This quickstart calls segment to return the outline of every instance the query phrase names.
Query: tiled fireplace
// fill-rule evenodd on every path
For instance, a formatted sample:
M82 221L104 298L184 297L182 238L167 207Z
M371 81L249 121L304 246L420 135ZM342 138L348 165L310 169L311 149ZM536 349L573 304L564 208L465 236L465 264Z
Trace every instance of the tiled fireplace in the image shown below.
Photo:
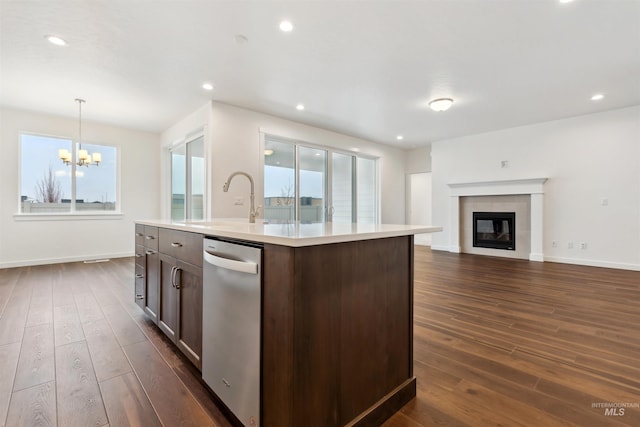
M534 178L517 180L482 182L454 183L449 184L451 193L450 216L451 232L450 251L543 261L543 188L546 178ZM488 215L480 224L480 234L476 228L474 234L474 214L494 214L495 219ZM505 219L513 215L511 223ZM477 244L480 239L481 245Z

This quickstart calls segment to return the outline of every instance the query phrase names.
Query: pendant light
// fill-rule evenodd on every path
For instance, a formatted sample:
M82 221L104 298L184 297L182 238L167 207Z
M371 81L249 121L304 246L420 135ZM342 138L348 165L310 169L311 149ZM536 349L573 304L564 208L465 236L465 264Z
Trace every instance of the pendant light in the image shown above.
M87 167L92 164L98 166L101 161L101 153L97 152L90 154L87 150L82 148L82 104L86 102L85 100L77 98L75 100L79 104L79 123L77 160L76 164L79 166L85 166ZM65 165L69 165L71 162L71 153L66 149L59 149L58 152L59 157Z

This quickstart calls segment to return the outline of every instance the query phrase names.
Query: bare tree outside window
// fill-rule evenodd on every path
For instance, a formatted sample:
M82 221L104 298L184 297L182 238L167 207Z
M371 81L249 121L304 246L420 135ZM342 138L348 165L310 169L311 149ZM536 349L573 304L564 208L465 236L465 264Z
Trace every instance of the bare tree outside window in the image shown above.
M43 203L60 203L63 195L61 184L55 175L52 166L50 164L47 172L44 173L42 178L37 182L35 190L36 192L36 201Z

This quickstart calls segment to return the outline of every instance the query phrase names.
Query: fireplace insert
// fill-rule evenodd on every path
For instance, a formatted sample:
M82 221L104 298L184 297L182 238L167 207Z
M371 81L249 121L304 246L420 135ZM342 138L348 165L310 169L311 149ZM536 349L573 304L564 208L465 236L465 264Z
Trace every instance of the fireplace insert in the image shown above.
M515 250L515 212L473 212L473 246L477 247L507 250Z

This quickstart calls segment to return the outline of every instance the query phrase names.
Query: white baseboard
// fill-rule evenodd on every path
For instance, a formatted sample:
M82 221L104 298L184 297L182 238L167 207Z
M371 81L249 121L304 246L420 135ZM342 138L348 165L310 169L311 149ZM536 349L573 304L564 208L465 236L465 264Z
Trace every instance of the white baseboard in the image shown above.
M599 267L617 269L631 270L636 271L640 271L640 264L624 263L620 263L607 261L595 260L590 260L569 258L559 257L545 256L543 261L555 262L569 264Z
M134 252L124 252L122 253L100 254L86 256L77 256L54 258L48 258L25 260L6 262L0 263L0 269L18 267L33 266L40 265L86 261L104 260L105 259L128 257L134 256Z
M530 253L529 256L529 260L532 261L540 262L544 262L544 254L540 253Z
M544 254L532 253L529 256L531 261L540 262L544 262L544 261L578 265L618 269L637 271L640 271L640 264L624 263L596 260L591 260L546 256L542 255ZM440 245L432 245L431 250L436 251L455 252L456 247L452 247Z

